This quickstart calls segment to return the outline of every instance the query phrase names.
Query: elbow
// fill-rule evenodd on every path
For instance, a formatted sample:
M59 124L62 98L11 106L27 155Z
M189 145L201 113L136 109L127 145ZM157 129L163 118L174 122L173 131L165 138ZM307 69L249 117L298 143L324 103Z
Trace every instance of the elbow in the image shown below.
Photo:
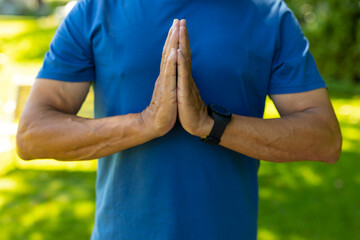
M341 154L341 151L336 151L338 152L334 152L331 156L329 156L322 158L322 160L321 161L328 164L332 164L336 163L339 159Z
M341 140L333 147L333 151L331 151L331 155L328 156L325 162L331 164L333 164L337 162L340 158L341 154L342 142L342 137Z
M29 133L28 129L20 123L19 126L16 136L16 152L20 159L25 160L32 160L36 158L34 157L33 156L33 147L32 138Z
M325 145L324 155L323 153L322 161L329 164L333 164L337 162L339 159L341 155L342 143L342 136L340 130L335 134L333 134L332 140L330 143L329 141L326 147Z
M19 158L23 160L30 160L34 159L32 158L30 153L28 149L29 149L28 143L24 139L22 135L18 133L16 137L16 151Z
M21 149L20 149L17 147L16 151L19 158L22 160L27 161L35 159L29 156L31 155L29 155Z

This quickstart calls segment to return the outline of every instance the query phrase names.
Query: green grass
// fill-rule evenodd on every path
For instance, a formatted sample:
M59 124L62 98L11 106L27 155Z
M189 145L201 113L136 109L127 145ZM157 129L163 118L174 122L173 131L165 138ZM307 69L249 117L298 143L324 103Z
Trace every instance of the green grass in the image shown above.
M26 170L15 170L10 172L5 176L0 179L0 205L1 209L0 218L0 239L18 240L23 239L29 240L56 239L62 240L85 239L89 239L91 232L93 223L94 203L95 199L94 186L96 174L94 172L62 171Z
M325 240L360 239L360 207L360 175L359 171L360 149L360 86L342 82L328 81L329 92L340 123L344 139L342 155L339 162L333 165L311 162L276 164L262 162L259 173L259 240ZM95 180L96 161L67 163L50 160L44 160L25 162L18 159L14 150L0 153L0 239L55 240L88 239L94 222ZM9 90L13 74L35 75L39 68L43 57L56 26L53 18L40 19L28 18L0 18L0 52L7 56L7 62L0 67L0 105L12 97ZM82 108L82 114L88 117L92 107L92 94ZM266 118L277 116L276 110L268 100ZM26 98L26 93L21 93L22 96Z

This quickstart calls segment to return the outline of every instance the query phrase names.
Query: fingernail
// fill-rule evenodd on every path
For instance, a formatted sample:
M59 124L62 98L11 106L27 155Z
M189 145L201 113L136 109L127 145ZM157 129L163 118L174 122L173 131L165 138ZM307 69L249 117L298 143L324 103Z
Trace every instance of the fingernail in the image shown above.
M177 19L174 19L173 22L173 26L175 24Z

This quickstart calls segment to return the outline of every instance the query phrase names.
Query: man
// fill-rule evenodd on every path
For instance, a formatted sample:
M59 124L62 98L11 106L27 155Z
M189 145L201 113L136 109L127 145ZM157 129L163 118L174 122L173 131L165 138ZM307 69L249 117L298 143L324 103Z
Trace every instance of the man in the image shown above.
M336 162L340 155L341 133L323 82L309 51L308 43L292 13L281 0L211 1L149 1L81 0L60 26L52 42L21 118L17 138L20 157L24 159L49 158L64 160L99 158L96 188L96 213L92 239L208 239L256 239L258 192L257 181L258 159L275 162L308 161ZM86 96L92 83L95 91L95 119L86 119L75 116ZM281 115L280 119L262 120L266 95L270 95ZM188 19L179 21L175 19L162 46L169 23L173 18Z

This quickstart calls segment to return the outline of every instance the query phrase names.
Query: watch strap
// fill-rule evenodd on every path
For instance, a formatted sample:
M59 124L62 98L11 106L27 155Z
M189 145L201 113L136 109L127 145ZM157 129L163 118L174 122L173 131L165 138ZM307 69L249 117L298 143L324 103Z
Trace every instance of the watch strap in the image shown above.
M211 131L209 135L210 136L219 140L219 143L222 135L225 130L225 129L231 119L232 118L226 118L217 114L218 113L212 112L212 116L214 120L214 124Z
M213 110L210 106L209 104L208 107L208 115L214 119L214 124L208 136L204 138L201 138L201 140L207 143L214 144L212 145L217 145L219 144L224 131L231 119L231 114L228 116L223 116L214 111Z

